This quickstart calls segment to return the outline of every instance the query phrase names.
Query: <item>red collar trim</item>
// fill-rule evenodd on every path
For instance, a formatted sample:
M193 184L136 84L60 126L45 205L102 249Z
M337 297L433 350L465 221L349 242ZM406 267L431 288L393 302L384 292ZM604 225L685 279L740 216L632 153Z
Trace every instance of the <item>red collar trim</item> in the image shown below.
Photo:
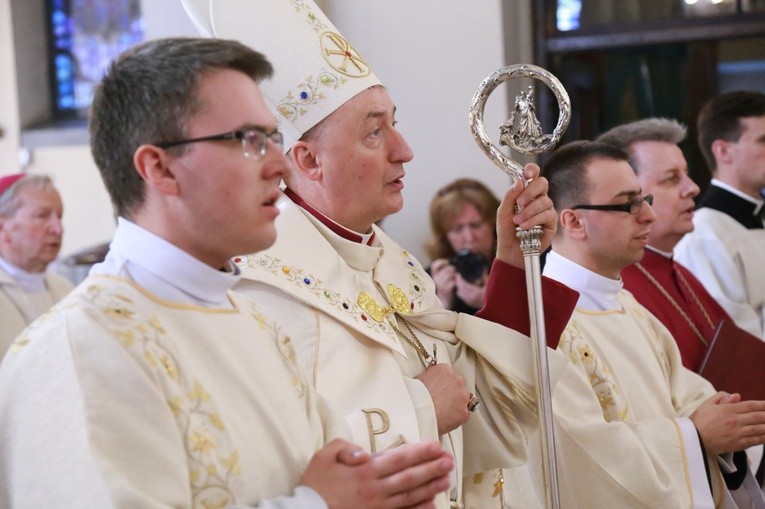
M344 227L335 222L314 208L289 188L284 188L285 195L296 204L305 210L336 234L345 239L353 242L360 243L364 242L364 237L355 232ZM366 243L371 246L376 234L373 232Z

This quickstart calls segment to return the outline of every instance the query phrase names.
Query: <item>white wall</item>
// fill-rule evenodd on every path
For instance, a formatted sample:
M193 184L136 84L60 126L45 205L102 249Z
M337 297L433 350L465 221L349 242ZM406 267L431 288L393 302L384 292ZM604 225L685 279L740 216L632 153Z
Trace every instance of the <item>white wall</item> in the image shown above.
M0 149L0 175L18 171L17 150L19 141L18 124L18 114L14 64L14 47L12 33L12 26L10 6L9 2L0 2Z
M422 247L429 233L427 214L429 201L438 187L460 176L472 176L485 182L501 195L508 186L508 179L485 157L471 137L467 119L469 103L480 82L493 71L509 62L530 61L529 0L513 0L504 6L512 11L516 26L509 31L513 38L508 46L508 62L503 58L502 0L387 0L381 3L362 0L324 0L320 3L342 33L368 61L389 90L398 107L400 127L414 149L415 158L407 167L404 193L406 205L400 213L387 219L382 226L424 262ZM109 240L114 229L110 204L86 145L34 148L28 171L51 174L61 191L65 205L63 255ZM0 140L0 175L19 170L17 151L19 140L15 130L18 123L17 108L6 106L16 104L15 71L11 65L10 2L0 0L0 125L9 131ZM196 34L178 0L142 0L148 38ZM486 127L489 132L507 118L506 98L499 91L493 95L486 108Z

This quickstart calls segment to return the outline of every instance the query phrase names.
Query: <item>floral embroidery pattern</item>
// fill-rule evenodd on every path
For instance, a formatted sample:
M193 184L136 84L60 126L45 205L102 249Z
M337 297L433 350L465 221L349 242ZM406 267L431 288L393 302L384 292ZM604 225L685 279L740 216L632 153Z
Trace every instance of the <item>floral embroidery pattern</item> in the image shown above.
M300 398L305 395L306 388L297 366L297 360L295 350L290 338L283 333L276 323L267 318L254 303L248 301L249 310L250 314L257 322L262 330L266 331L270 335L274 337L279 350L281 354L285 359L291 374L291 383Z
M295 93L291 89L280 102L277 106L280 115L286 119L293 121L307 112L307 108L317 104L326 97L321 89L323 88L336 89L347 81L347 78L332 72L326 69L322 69L315 79L312 74L307 76L304 81L296 85Z
M307 76L304 82L297 84L295 91L288 91L284 98L277 104L277 109L282 117L289 120L294 120L307 112L307 107L317 104L327 97L321 92L320 87L327 87L336 89L346 81L344 77L323 68L315 78L311 75ZM305 12L305 20L315 32L320 33L326 31L327 27L313 11L303 0L289 0L297 13Z
M327 27L319 18L313 11L310 7L306 6L304 0L290 0L290 2L298 13L302 11L306 13L306 20L318 34L327 29Z
M312 274L294 266L283 264L280 259L267 255L253 255L237 257L236 263L243 268L264 270L274 276L292 283L302 290L309 292L317 299L328 303L337 311L353 318L354 322L361 324L366 328L396 338L395 332L386 321L380 322L369 319L367 312L358 305L357 296L349 297L327 287L323 281ZM402 251L402 255L411 271L408 277L409 282L407 295L413 310L417 310L418 304L422 303L425 291L421 276L413 270L418 264L409 262L412 258L406 251Z
M121 342L125 348L148 364L166 395L168 405L183 436L187 459L194 507L221 508L236 502L235 488L242 485L238 451L230 446L225 424L217 412L212 398L200 381L187 375L180 367L174 350L160 319L156 316L135 311L131 298L99 285L94 284L87 287L80 298L100 312L110 330Z
M303 0L290 0L293 7L298 14L303 13L305 21L318 36L319 51L333 70L323 68L315 75L310 73L302 83L298 83L294 89L288 91L276 106L280 115L286 119L293 121L305 114L310 106L315 106L327 97L321 89L335 89L347 82L347 77L364 77L369 75L371 71L366 63L342 36L329 30L321 15L317 15Z
M293 283L301 289L309 292L318 299L328 303L336 310L342 313L353 317L356 322L364 325L368 328L393 336L393 332L387 324L368 320L365 313L354 300L326 287L321 280L298 268L282 264L280 259L269 256L249 256L240 258L236 263L241 267L258 268L265 270L275 276Z
M60 315L60 311L73 307L77 305L77 299L66 297L60 301L46 311L36 319L26 328L21 332L11 344L7 351L8 353L17 354L21 352L24 348L28 346L31 340L30 336L34 338L34 331L42 327L47 324L48 320L53 319L57 319Z
M408 297L410 301L414 304L413 309L414 310L421 306L425 295L425 286L423 278L424 271L414 257L411 256L407 250L401 250L401 254L402 260L410 270L408 277L409 290Z
M572 363L581 367L587 375L591 385L600 403L604 417L608 423L616 420L625 421L628 416L628 408L608 368L599 358L597 354L591 347L582 333L575 319L564 332L559 345L559 349L568 356Z

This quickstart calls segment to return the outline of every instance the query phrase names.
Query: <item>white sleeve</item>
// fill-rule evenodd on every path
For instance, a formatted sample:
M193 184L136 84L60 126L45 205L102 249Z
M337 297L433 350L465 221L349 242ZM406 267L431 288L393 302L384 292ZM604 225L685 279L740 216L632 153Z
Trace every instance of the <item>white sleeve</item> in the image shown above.
M742 247L738 241L731 245L730 239L718 238L709 228L700 226L699 230L686 235L675 248L674 255L676 260L691 271L730 316L738 326L756 336L763 339L763 310L753 306L751 293L759 290L749 287L757 284L757 279L762 277L762 268L758 262L757 267L751 267L741 256L737 249Z
M257 505L257 509L329 509L322 497L311 488L304 486L300 486L295 489L293 496L287 497L278 497L262 501ZM250 509L250 506L240 506L228 506L228 509Z
M63 322L60 333L38 338L6 356L0 369L0 480L0 507L28 508L53 507L170 509L194 507L184 446L164 395L157 391L150 379L131 369L131 362L116 349L91 360L103 366L101 383L94 379L100 374L76 369L84 360L78 351L72 350ZM291 495L262 500L255 506L262 509L328 509L323 499L311 488L299 485ZM105 387L101 395L113 411L101 416L96 426L88 409L105 401L82 388L95 386Z
M688 477L690 485L690 489L694 495L694 503L701 507L705 506L714 507L714 505L704 464L703 452L697 430L691 420L687 418L675 418L679 430L681 439L688 459Z

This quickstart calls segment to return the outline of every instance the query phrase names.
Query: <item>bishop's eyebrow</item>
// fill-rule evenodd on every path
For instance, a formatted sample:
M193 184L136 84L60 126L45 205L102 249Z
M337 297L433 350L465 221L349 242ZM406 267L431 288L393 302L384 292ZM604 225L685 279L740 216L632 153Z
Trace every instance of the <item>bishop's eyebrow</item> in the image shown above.
M379 118L387 116L389 114L388 111L382 110L375 110L368 112L368 113L366 117L367 119L374 118ZM390 115L391 118L395 118L395 113L396 115L397 108L394 106Z

